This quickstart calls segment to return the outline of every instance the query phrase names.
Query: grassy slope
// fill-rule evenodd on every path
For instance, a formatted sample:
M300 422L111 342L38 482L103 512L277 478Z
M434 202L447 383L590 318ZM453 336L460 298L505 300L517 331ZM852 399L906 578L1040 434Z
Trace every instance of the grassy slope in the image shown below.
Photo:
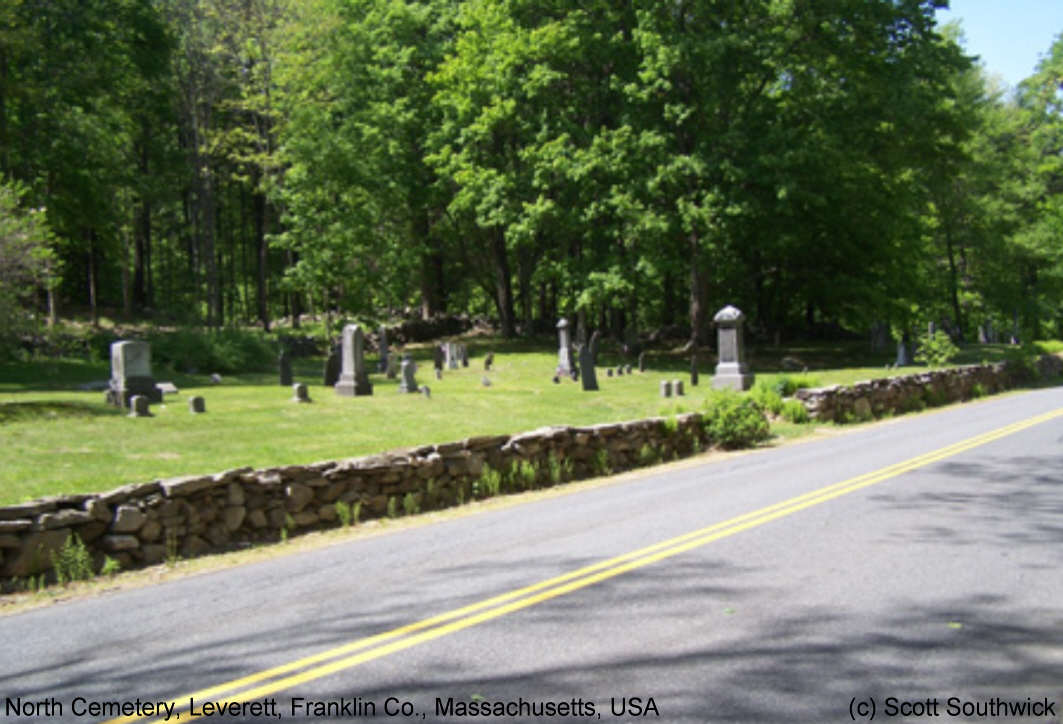
M313 405L290 403L291 390L278 386L274 375L251 375L229 378L216 387L205 377L157 372L157 379L174 380L182 392L153 407L153 419L131 419L102 403L103 393L76 391L77 384L109 377L107 363L48 361L0 366L0 448L4 453L0 476L0 505L61 493L101 491L126 483L190 473L207 473L240 466L263 467L356 456L425 443L457 440L470 435L519 432L550 424L584 425L699 409L710 383L711 363L702 360L702 386L689 388L688 362L680 357L650 356L653 372L609 378L599 369L600 393L582 393L579 383L549 381L557 356L522 345L510 345L507 352L497 352L490 388L482 386L482 356L488 348L502 349L498 341L482 341L471 346L474 357L469 368L445 372L443 381L435 380L427 348L414 350L420 367L418 381L431 387L432 397L398 394L397 383L373 374L374 396L343 399L321 385L321 360L296 360L296 380L309 384ZM837 384L917 370L889 371L877 360L862 357L859 346L822 346L765 351L757 357L758 379L775 380L781 356L792 353L813 369L809 374L821 384ZM660 380L682 378L688 385L686 398L666 401L659 397ZM965 362L999 358L1003 348L981 347L968 354ZM196 416L188 412L187 398L194 393L205 396L208 414ZM605 351L601 363L615 366L620 360ZM844 369L821 369L835 361Z

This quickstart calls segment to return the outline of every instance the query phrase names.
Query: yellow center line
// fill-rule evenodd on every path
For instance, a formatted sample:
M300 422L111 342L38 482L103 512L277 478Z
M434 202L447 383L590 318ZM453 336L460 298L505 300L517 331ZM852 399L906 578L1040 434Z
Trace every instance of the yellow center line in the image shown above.
M167 704L186 715L191 699L204 701L224 692L238 692L213 702L219 704L251 701L447 635L572 592L792 514L977 447L1063 415L1061 409L1018 422L884 468L809 492L712 525L453 610L256 673L171 699ZM103 724L122 724L138 721L144 717L129 716L108 721Z

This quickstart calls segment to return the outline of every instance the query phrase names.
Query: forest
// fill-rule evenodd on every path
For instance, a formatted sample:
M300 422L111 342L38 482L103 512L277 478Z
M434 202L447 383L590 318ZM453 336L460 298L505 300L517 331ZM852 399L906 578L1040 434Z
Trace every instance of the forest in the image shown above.
M765 339L889 330L894 338L934 321L959 340L972 341L985 323L1024 338L1063 337L1063 37L1044 50L1038 70L1014 89L998 86L961 47L960 28L935 24L935 0L9 0L0 5L0 337L11 338L70 314L96 322L101 315L210 328L298 323L303 313L377 320L394 313L424 317L465 312L492 317L505 337L549 329L563 313L608 331L668 329L695 345L708 342L714 310L731 303L745 310L753 334Z

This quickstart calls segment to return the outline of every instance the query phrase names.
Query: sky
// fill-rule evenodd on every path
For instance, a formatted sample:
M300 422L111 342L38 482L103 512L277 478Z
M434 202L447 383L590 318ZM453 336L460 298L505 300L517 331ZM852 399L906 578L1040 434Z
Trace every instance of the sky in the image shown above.
M1063 0L950 0L950 10L938 10L937 15L940 24L957 18L961 21L968 54L978 55L990 75L998 75L1012 88L1025 78L1033 74L1040 58L1047 54L1054 40L1063 30Z

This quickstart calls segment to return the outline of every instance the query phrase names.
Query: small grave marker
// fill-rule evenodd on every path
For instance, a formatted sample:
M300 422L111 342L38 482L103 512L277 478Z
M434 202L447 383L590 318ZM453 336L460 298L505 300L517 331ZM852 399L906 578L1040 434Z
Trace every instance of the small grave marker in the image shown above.
M205 399L201 396L193 396L189 398L189 409L191 413L196 414L205 413Z

